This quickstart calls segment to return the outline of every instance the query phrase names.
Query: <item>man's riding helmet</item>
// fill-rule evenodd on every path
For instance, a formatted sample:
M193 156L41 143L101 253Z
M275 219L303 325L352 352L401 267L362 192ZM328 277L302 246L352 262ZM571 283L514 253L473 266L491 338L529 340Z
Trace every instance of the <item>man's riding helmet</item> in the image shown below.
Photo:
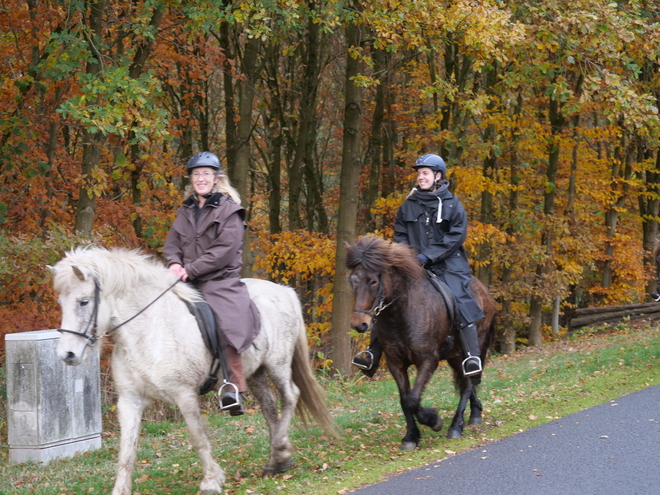
M193 169L201 167L208 167L212 168L216 170L216 172L223 173L223 171L218 158L215 154L208 152L201 152L192 156L188 161L186 169L189 175Z
M431 169L435 172L442 172L442 178L445 179L446 178L447 170L444 160L439 156L435 154L426 154L419 157L413 166L416 171L419 168L426 167Z

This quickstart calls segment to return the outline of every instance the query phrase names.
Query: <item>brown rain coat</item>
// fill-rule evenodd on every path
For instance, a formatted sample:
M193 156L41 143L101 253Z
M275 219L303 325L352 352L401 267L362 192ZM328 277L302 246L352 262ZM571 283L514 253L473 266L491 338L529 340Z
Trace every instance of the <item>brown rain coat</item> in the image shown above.
M242 245L245 226L244 218L245 210L228 196L216 193L207 199L195 222L195 214L197 204L193 197L188 198L179 209L175 220L169 232L164 246L163 253L168 265L179 263L185 268L189 276L188 280L194 284L214 311L219 326L228 341L239 353L244 351L253 341L260 329L260 315L255 305L250 298L246 286L240 279L240 272L242 264Z

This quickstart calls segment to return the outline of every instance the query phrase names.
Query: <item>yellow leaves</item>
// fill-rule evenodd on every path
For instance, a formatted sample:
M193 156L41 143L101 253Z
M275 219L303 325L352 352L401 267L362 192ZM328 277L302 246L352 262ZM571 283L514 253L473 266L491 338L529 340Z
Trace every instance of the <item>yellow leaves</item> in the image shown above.
M260 235L257 243L257 253L254 267L262 269L270 276L286 284L297 277L305 280L314 276L330 276L334 275L335 242L321 234L300 230L268 235Z

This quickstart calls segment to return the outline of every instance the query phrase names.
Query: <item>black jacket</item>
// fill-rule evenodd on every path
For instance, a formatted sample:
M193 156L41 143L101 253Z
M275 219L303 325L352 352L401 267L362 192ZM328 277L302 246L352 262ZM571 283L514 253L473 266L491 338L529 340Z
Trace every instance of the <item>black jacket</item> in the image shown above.
M467 216L461 201L449 191L449 182L445 180L435 192L414 191L404 202L397 212L393 241L408 244L428 259L424 266L442 278L449 287L456 298L458 308L463 318L463 323L471 323L485 316L472 296L469 286L472 277L468 260L463 244L467 236ZM438 222L438 212L440 208L440 218Z

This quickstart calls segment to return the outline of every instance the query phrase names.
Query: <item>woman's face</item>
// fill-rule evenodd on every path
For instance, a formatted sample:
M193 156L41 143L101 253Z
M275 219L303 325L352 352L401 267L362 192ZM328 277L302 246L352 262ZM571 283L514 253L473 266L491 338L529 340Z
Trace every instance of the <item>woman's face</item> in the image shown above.
M436 177L436 173L430 168L426 167L421 167L417 169L418 177L417 175L417 181L420 189L425 190L430 190L434 189L434 184ZM437 174L442 175L439 171Z
M199 167L194 169L190 175L194 190L197 195L202 196L212 191L215 184L219 179L215 174L214 168L208 167Z

